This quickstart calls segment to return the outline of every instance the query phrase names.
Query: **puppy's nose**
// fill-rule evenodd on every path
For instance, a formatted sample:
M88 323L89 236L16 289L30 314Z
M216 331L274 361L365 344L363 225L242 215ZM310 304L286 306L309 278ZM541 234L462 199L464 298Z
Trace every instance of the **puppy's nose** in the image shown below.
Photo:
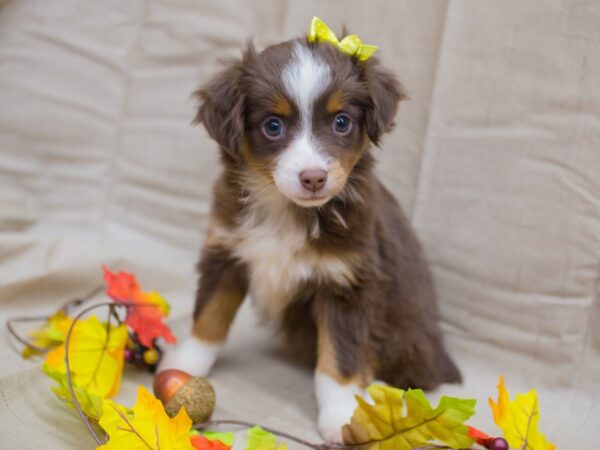
M300 181L303 187L309 191L316 192L322 188L325 184L327 180L327 171L320 169L311 169L302 171L299 175Z

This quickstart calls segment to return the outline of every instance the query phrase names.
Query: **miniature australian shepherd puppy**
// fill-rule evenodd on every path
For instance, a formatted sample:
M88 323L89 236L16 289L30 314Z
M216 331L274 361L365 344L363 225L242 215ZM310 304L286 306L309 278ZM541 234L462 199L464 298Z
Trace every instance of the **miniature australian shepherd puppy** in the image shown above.
M432 279L417 238L395 199L375 176L373 149L392 125L403 90L394 76L380 66L375 57L362 62L327 43L310 43L305 39L295 39L258 52L250 45L242 56L195 93L201 102L196 119L219 145L223 169L215 185L209 225L198 268L200 273L192 334L164 357L159 370L175 368L197 375L207 375L215 361L237 311L248 293L264 317L275 323L294 355L315 365L314 385L319 408L318 428L328 442L342 442L341 426L349 421L356 404L355 399L375 378L394 386L432 389L442 382L460 382L460 373L446 352L439 325Z

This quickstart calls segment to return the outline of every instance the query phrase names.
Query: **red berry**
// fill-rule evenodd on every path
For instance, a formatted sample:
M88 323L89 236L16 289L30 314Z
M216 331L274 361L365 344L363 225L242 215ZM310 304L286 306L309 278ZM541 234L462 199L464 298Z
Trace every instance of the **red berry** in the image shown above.
M507 442L504 438L496 438L491 441L489 448L491 450L509 450L509 446Z

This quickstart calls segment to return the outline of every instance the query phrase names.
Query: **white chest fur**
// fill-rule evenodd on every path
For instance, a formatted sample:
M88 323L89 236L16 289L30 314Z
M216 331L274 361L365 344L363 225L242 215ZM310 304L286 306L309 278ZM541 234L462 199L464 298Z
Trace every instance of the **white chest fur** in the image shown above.
M297 219L292 213L284 208L274 208L269 211L260 213L255 211L247 216L243 222L234 230L228 230L224 233L218 233L223 237L227 236L232 253L248 265L250 295L254 303L265 318L272 320L278 320L298 289L304 282L318 280L322 281L329 280L341 284L348 284L354 280L352 266L349 258L342 255L322 254L309 244L310 232Z

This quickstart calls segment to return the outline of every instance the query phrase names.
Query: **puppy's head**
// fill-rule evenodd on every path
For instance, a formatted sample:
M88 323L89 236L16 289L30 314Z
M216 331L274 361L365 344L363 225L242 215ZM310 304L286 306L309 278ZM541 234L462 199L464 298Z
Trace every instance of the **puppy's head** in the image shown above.
M196 93L201 102L195 122L202 122L213 139L218 142L225 158L248 168L250 172L278 189L283 195L298 205L306 207L320 206L342 192L353 169L371 142L377 144L381 136L391 128L398 104L403 97L401 86L391 74L380 67L375 57L363 62L340 51L328 43L311 44L299 39L269 47L259 54L250 45L240 60L234 62Z

